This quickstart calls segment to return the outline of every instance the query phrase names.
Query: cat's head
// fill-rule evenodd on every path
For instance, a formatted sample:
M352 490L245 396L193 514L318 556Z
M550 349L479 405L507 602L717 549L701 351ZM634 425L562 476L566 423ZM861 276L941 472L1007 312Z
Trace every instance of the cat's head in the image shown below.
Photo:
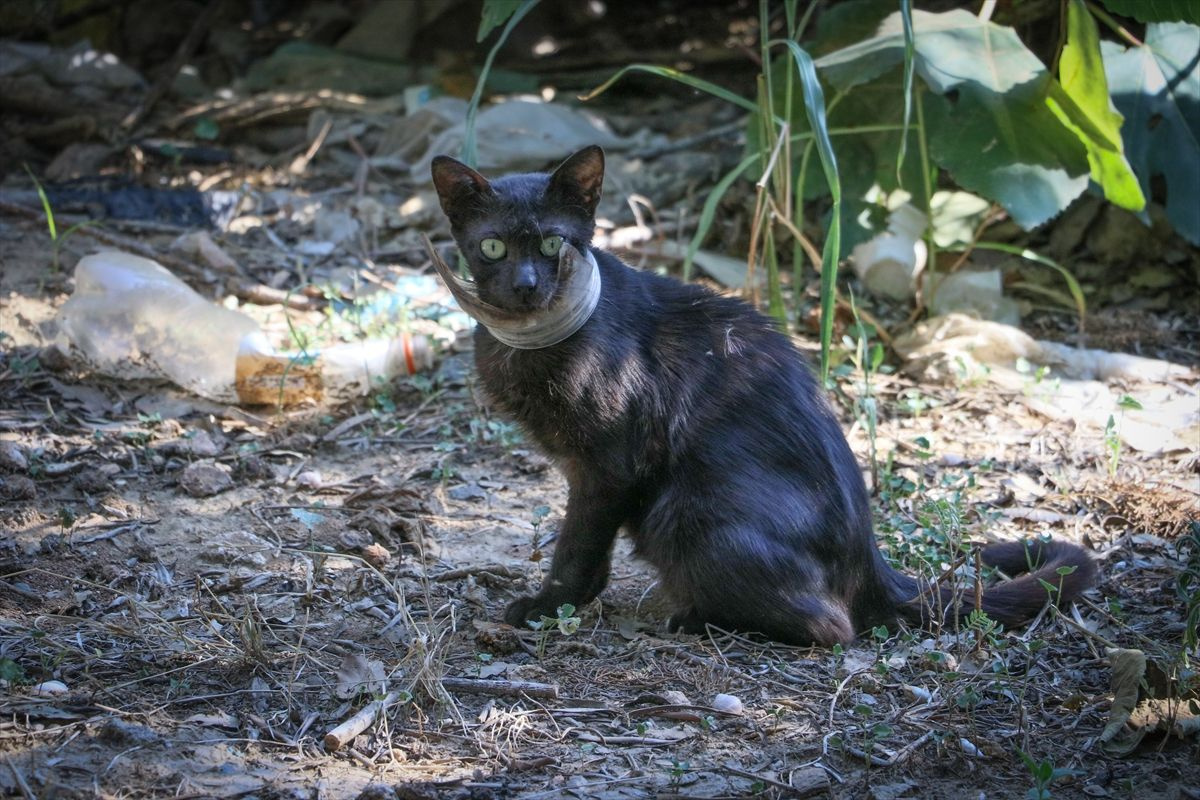
M480 299L507 311L524 312L546 309L556 292L560 249L564 241L584 253L593 236L595 210L601 194L604 166L603 150L593 145L573 154L551 173L518 174L490 180L453 158L438 156L432 161L432 175L442 208L451 223L451 231L474 279Z

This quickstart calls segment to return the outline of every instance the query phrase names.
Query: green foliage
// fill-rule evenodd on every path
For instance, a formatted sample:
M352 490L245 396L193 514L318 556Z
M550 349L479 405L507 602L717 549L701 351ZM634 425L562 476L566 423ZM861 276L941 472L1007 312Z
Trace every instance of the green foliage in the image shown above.
M1100 0L1105 7L1115 13L1131 17L1141 22L1169 22L1182 21L1200 25L1200 5L1193 0Z
M1115 478L1118 468L1122 448L1120 432L1124 410L1139 410L1143 407L1136 399L1127 394L1121 396L1118 401L1118 414L1115 418L1110 414L1107 420L1104 432L1105 447L1108 453L1107 464L1110 478Z
M841 254L839 205L841 200L840 176L826 121L824 94L812 59L798 41L807 17L797 18L798 0L784 0L787 38L768 39L771 17L769 0L759 0L762 63L772 65L771 52L782 48L785 52L780 80L786 88L782 96L773 91L774 70L769 66L758 78L758 97L752 101L715 84L666 67L643 64L627 65L583 98L594 98L630 72L642 72L675 81L719 98L751 113L751 124L761 145L720 181L716 192L706 202L699 228L690 245L684 274L690 274L691 260L710 229L720 197L738 177L757 165L760 173L748 261L751 276L756 266L764 266L767 273L769 309L782 326L787 324L778 267L777 228L789 226L797 231L802 223L802 181L792 184L791 133L792 86L796 87L806 122L807 140L815 145L834 209L822 256L821 377L827 376L836 290L836 269Z
M94 220L85 220L72 225L60 234L55 219L55 215L47 194L41 184L27 165L23 165L27 173L33 182L44 212L48 234L52 244L52 271L56 273L60 270L60 252L66 241L72 234L81 229L99 223Z
M1001 203L1022 227L1035 227L1058 213L1086 187L1087 155L1077 136L1057 119L1044 100L1056 82L1035 55L1025 47L1013 30L978 18L962 9L937 14L913 10L914 69L932 96L918 91L918 112L926 117L917 134L928 138L929 156L965 188ZM818 59L817 66L834 87L843 92L879 77L903 61L905 46L902 16L898 12L884 20L875 36Z
M1082 774L1079 770L1056 768L1048 758L1038 761L1022 750L1017 751L1029 772L1034 784L1025 795L1028 800L1051 800L1050 785L1061 778Z
M1121 134L1122 116L1116 110L1110 97L1101 54L1097 26L1083 0L1070 0L1067 18L1067 39L1059 61L1059 80L1067 101L1055 91L1046 101L1062 123L1079 137L1086 149L1092 178L1103 190L1107 200L1130 211L1141 211L1145 205L1145 198L1125 157ZM1074 103L1075 109L1069 109L1067 103Z
M0 680L10 684L26 682L26 677L22 666L10 658L5 657L0 659Z
M1183 23L1163 22L1148 25L1144 44L1123 49L1117 44L1105 41L1100 45L1109 86L1115 106L1126 118L1122 131L1127 155L1144 194L1149 195L1151 179L1158 174L1165 179L1167 217L1178 232L1193 244L1200 244L1200 152L1200 28Z
M482 10L480 23L477 35L477 42L482 42L490 33L493 29L509 20L520 7L525 0L485 0Z
M545 648L550 635L556 629L563 636L570 636L577 632L582 619L575 615L576 607L568 603L557 607L555 618L543 615L540 620L528 620L527 625L539 633L536 650L539 660L544 656Z
M489 52L478 78L474 92L469 102L466 120L462 159L468 166L475 167L477 159L475 121L489 74L496 55L503 46L516 25L538 4L539 0L486 0L477 40L482 41L491 30L503 21L508 20L499 37Z

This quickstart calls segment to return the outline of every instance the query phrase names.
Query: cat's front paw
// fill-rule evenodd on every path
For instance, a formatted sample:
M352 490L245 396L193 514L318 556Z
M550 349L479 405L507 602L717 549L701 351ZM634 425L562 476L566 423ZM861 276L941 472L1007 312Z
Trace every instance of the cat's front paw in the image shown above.
M509 605L505 611L504 618L507 623L519 629L525 630L529 628L528 621L540 621L543 616L553 617L557 614L556 609L539 595L532 595L518 598Z
M691 608L680 610L670 616L667 623L667 631L671 633L684 634L704 634L706 630L706 622L696 609Z

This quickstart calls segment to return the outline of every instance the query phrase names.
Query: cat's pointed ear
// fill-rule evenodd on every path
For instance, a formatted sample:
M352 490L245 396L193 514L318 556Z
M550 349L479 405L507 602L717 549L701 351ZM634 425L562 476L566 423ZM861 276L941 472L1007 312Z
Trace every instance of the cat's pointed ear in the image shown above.
M463 210L463 203L481 195L491 195L493 190L487 180L477 172L466 165L448 156L436 156L431 163L432 178L443 210L452 220L459 216Z
M593 216L601 195L604 173L604 152L599 146L592 145L573 154L552 173L547 193L558 201L567 205L578 205L585 208L589 216Z

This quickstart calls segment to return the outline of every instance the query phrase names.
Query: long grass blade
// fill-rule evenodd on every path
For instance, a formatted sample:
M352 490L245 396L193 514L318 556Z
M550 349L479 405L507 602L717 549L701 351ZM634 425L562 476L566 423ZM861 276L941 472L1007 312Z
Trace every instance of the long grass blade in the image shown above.
M977 242L972 246L976 249L997 251L1015 255L1027 260L1055 270L1062 276L1073 300L1080 320L1080 327L1083 328L1086 316L1086 301L1080 285L1077 280L1067 269L1057 262L1049 258L1027 249L1005 243L989 242Z
M753 165L759 161L759 154L755 153L747 157L725 175L721 179L707 197L701 212L696 231L688 247L683 266L683 280L690 280L695 256L712 227L718 205L733 183Z
M831 216L822 256L821 287L821 343L820 376L823 383L827 379L836 299L836 279L841 246L841 233L840 229L842 196L839 170L828 132L824 95L811 57L798 43L788 40L775 40L771 45L782 44L788 48L796 66L805 101L806 112L832 200ZM796 191L803 191L799 185Z
M539 2L539 0L526 0L512 13L496 42L491 49L480 72L467 112L462 157L464 163L473 168L476 166L477 156L475 121L490 71L496 55L503 46L514 28Z
M911 11L911 0L900 0L900 9L905 43L903 87L904 97L903 130L898 151L896 169L897 184L902 186L902 178L901 174L907 150L907 138L912 114L915 43Z
M620 79L630 72L642 72L671 80L701 91L731 103L751 113L758 114L759 108L754 102L716 84L667 67L645 64L631 64L621 69L601 85L580 96L581 101L591 100L610 88ZM776 120L781 124L784 120Z
M29 175L35 186L36 191L43 208L51 241L56 242L58 238L56 225L53 210L47 195L43 187L26 163L23 168Z

